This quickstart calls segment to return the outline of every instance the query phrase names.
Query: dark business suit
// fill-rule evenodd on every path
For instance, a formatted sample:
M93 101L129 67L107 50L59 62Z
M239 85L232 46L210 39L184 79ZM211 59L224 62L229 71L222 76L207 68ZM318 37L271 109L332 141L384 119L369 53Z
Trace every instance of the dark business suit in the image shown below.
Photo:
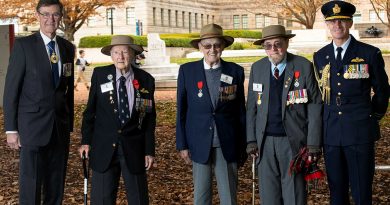
M372 184L375 164L374 157L374 142L379 139L380 134L378 121L383 117L387 109L389 98L389 89L388 78L384 69L384 62L381 53L379 49L370 45L358 41L351 35L351 40L349 45L342 60L342 66L337 67L335 57L334 48L332 43L319 50L314 56L315 67L318 71L320 78L326 65L330 64L330 86L331 90L330 105L324 103L323 123L325 160L331 197L331 204L349 204L348 189L348 185L351 184L352 195L356 204L372 204ZM345 79L343 66L350 65L358 66L368 64L369 75L367 78ZM375 95L371 96L371 88L373 89Z
M124 158L124 161L130 174L142 178L143 183L139 184L139 196L137 196L141 202L136 204L148 204L147 187L145 169L145 155L155 156L155 138L156 114L154 100L154 93L155 85L154 79L149 73L137 68L133 68L134 75L134 79L137 79L140 85L139 90L140 98L144 99L151 100L152 104L148 108L142 121L141 128L139 128L140 111L136 107L136 102L137 98L136 94L129 97L134 97L134 103L130 120L122 127L119 120L116 81L116 69L113 64L108 66L95 68L92 76L90 93L86 109L83 116L82 131L82 145L90 145L90 166L94 172L105 173L111 166L114 158L120 153ZM113 91L102 92L101 85L110 82L110 77L113 81ZM115 202L115 197L108 200ZM145 104L141 104L141 108L145 108ZM128 203L136 203L129 199Z
M268 167L263 171L259 171L259 177L260 183L262 183L262 176L270 182L265 176L272 176L278 172L280 178L286 177L291 178L287 175L290 159L297 154L300 148L307 145L319 147L321 144L321 97L314 76L312 65L308 60L302 57L287 53L287 60L284 72L283 87L281 99L282 119L282 123L287 136L275 138L280 139L287 137L289 146L287 147L288 153L279 153L289 159L279 163L282 170L277 171L277 168ZM263 160L272 160L272 157L264 159L263 153L271 146L264 143L272 136L267 136L266 130L268 121L268 113L271 106L277 106L270 103L270 92L277 92L270 89L271 70L271 63L267 57L256 62L252 65L248 88L247 111L247 143L256 142L260 155L258 165ZM260 184L260 189L275 190L270 192L276 196L269 195L270 199L265 200L263 195L262 203L267 204L279 204L280 199L283 198L285 204L302 204L306 203L305 188L304 181L301 175L295 177L293 193L285 189L281 194L281 188L274 186L276 184ZM289 91L296 91L306 89L308 100L306 103L301 103L287 104L288 96ZM296 80L295 75L296 71L300 73L298 78L299 86L294 85ZM256 85L262 87L261 89L255 89ZM259 92L261 101L259 103Z
M208 86L206 82L204 63L203 58L202 60L185 64L180 67L178 78L177 103L176 146L178 150L189 150L192 161L201 164L206 164L210 161L213 145L214 126L213 122L215 122L217 132L220 143L220 148L227 163L241 163L245 158L246 135L245 130L245 101L243 84L245 79L244 76L243 68L234 63L228 62L221 60L221 73L233 78L231 83L220 81L219 90L220 90L218 102L214 108L210 95ZM236 86L236 92L228 94L222 92L228 92L226 88L230 88ZM199 97L200 88L203 95ZM202 82L203 86L199 87L199 82ZM223 98L229 96L232 98Z
M40 186L42 182L46 188L44 189L45 201L48 199L50 204L60 204L62 200L65 176L66 166L68 155L70 133L73 129L73 109L74 53L75 53L73 44L62 38L57 36L56 41L58 46L61 63L61 76L58 84L54 87L50 61L42 38L39 32L16 40L11 55L6 78L4 97L4 107L5 127L6 131L18 131L20 138L21 145L20 174L20 204L33 203L40 198ZM54 177L51 181L47 181L51 176ZM70 68L64 72L64 67ZM50 161L50 157L57 160ZM50 168L44 167L50 165Z

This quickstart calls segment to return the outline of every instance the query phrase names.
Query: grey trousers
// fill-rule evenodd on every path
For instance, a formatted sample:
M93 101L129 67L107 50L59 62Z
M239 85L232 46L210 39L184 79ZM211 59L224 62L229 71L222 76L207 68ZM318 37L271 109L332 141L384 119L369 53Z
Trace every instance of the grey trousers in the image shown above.
M220 200L220 204L227 205L237 205L237 194L238 174L237 163L227 163L223 156L221 148L213 148L211 154L210 161L206 164L202 164L193 162L193 172L194 194L194 205L212 205L212 185L213 169L216 179L217 183L217 187Z
M281 137L266 136L263 148L260 153L262 157L258 166L259 185L261 205L303 205L307 204L307 198L306 185L302 173L291 177L288 173L290 162L293 157L291 148L287 136Z

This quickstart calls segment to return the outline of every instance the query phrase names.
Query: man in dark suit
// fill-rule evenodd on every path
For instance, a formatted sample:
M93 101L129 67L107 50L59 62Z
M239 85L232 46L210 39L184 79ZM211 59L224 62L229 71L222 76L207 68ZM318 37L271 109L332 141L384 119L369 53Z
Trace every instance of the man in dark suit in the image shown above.
M222 28L215 24L208 24L201 29L200 38L192 41L191 45L199 49L205 55L202 60L185 64L180 67L178 79L177 100L176 146L186 164L192 163L193 167L194 197L194 205L211 205L212 199L212 176L213 168L216 177L220 201L223 205L238 204L236 195L238 180L238 166L246 160L245 145L245 121L244 74L243 68L237 64L223 61L220 57L224 48L231 45L235 39L229 36L224 36Z
M306 191L304 173L298 173L294 175L289 175L290 163L303 147L307 147L310 158L309 160L317 160L321 144L321 111L322 105L319 91L315 79L312 65L307 59L287 52L290 38L294 37L294 34L286 34L285 28L280 25L271 25L263 29L263 37L253 44L263 46L268 57L263 58L252 65L248 88L247 111L247 138L248 144L247 151L254 157L259 157L257 161L258 167L261 204L268 205L281 205L285 204L296 205L306 204Z
M323 115L324 147L324 154L330 192L330 204L335 205L344 205L349 204L349 184L355 204L372 204L372 184L375 166L375 141L379 139L380 133L378 121L385 115L389 100L389 89L388 78L384 69L384 61L379 49L356 40L349 32L352 25L352 17L356 9L354 5L343 1L332 1L323 5L321 9L333 40L332 42L318 51L314 56L314 63L318 73L318 81L323 93L324 105Z
M66 167L69 149L70 133L73 128L73 88L74 74L73 70L74 58L74 45L55 34L62 16L63 5L57 0L39 0L36 9L36 16L40 24L39 32L16 40L10 59L6 79L4 97L4 108L5 128L7 135L7 144L13 149L20 150L19 179L19 204L41 204L41 189L44 204L62 204Z
M83 116L82 127L82 145L79 150L81 155L85 152L86 156L90 155L90 165L92 172L91 204L97 205L102 204L116 204L116 198L121 172L124 180L129 204L143 205L149 203L146 172L153 164L155 152L155 137L156 115L154 99L155 80L149 73L131 66L136 53L142 52L142 47L133 43L133 39L129 36L119 35L112 37L111 45L103 47L101 52L106 55L110 55L114 63L107 66L94 68L88 102Z

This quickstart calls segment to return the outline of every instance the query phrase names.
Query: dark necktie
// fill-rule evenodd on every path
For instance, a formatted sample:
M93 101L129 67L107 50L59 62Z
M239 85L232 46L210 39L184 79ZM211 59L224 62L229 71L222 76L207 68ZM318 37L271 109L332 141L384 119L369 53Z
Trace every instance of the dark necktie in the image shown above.
M337 50L336 62L339 69L340 68L342 64L342 60L341 55L343 48L341 47L337 47L336 51Z
M279 77L279 71L277 67L276 67L274 71L274 75L275 79L278 79Z
M119 90L119 101L120 111L119 116L120 122L122 126L130 119L130 112L129 108L128 97L125 82L126 82L126 78L123 76L122 76L118 79L120 79Z
M55 48L55 43L54 41L50 41L48 44L49 53L51 66L52 70L53 82L54 87L56 87L59 80L58 62L58 56L56 55Z

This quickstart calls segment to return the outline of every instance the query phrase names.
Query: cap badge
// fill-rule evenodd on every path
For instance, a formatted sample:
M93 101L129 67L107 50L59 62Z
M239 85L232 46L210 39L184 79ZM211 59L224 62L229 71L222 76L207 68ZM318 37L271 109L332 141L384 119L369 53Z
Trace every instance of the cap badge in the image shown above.
M336 14L340 13L341 9L338 5L339 4L335 4L335 5L332 9L334 14Z

